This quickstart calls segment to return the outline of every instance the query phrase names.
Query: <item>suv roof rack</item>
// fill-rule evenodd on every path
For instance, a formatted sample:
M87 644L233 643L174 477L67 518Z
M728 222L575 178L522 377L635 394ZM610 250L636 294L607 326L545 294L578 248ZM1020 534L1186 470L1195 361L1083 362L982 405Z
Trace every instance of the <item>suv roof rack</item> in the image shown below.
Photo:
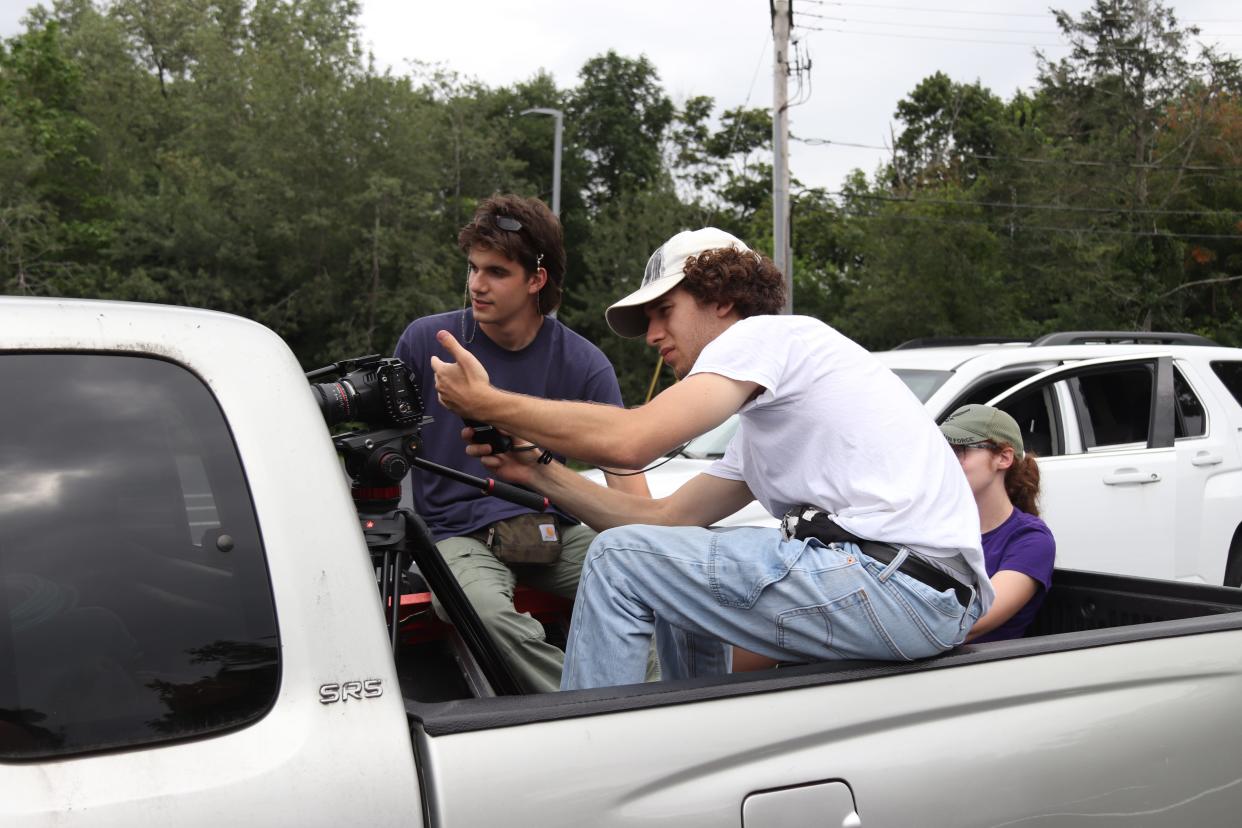
M1152 344L1175 345L1215 346L1219 343L1197 334L1170 332L1131 331L1066 331L1047 334L1029 343L1031 347L1042 346L1088 344Z
M924 337L911 339L894 346L893 350L984 344L1024 343L1029 342L1029 338L973 336L943 336L939 337Z

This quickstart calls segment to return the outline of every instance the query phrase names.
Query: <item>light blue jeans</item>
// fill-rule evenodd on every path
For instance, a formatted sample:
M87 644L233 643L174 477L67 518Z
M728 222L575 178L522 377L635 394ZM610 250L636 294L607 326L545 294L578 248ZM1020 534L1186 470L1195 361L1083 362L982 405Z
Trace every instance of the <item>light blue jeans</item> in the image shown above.
M903 549L888 566L864 555L854 543L824 545L818 541L783 540L778 529L758 528L709 529L631 525L608 530L594 539L586 556L571 626L561 684L562 691L642 682L651 639L654 634L665 679L722 674L730 670L732 644L781 661L817 661L850 659L911 660L939 654L961 643L980 613L979 599L973 595L969 608L963 608L952 591L940 592L896 569L909 553Z

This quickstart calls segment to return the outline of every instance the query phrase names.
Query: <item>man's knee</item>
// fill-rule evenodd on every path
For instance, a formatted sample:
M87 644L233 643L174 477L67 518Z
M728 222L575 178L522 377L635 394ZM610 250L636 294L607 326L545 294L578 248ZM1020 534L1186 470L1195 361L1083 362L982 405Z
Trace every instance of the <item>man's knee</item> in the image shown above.
M608 551L639 551L647 549L650 545L651 527L639 525L626 525L608 529L598 534L592 542L588 554L588 558L593 558Z
M467 594L470 601L481 621L488 627L492 627L502 624L507 620L512 621L513 617L518 615L511 597L493 589L492 591L479 591L474 594Z

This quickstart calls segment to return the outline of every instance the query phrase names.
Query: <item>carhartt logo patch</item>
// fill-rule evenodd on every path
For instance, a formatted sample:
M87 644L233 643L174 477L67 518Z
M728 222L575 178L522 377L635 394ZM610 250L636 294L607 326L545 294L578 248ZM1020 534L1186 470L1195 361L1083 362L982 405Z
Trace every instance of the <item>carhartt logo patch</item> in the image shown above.
M544 542L557 542L559 539L556 526L551 524L541 524L539 528L540 528L541 537Z

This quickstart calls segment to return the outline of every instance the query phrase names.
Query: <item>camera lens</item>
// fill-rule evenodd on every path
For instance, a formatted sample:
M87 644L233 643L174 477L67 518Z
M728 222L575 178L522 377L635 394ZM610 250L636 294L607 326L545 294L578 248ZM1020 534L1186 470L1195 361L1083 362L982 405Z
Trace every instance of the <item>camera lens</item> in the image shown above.
M406 425L416 422L423 413L416 380L400 360L395 358L383 359L377 355L344 362L345 372L336 381L324 383L310 383L326 423L331 426L343 423L363 423L373 427L388 425ZM314 374L321 376L329 369L322 369Z
M326 423L330 426L353 419L357 417L357 394L349 383L339 382L310 384Z

